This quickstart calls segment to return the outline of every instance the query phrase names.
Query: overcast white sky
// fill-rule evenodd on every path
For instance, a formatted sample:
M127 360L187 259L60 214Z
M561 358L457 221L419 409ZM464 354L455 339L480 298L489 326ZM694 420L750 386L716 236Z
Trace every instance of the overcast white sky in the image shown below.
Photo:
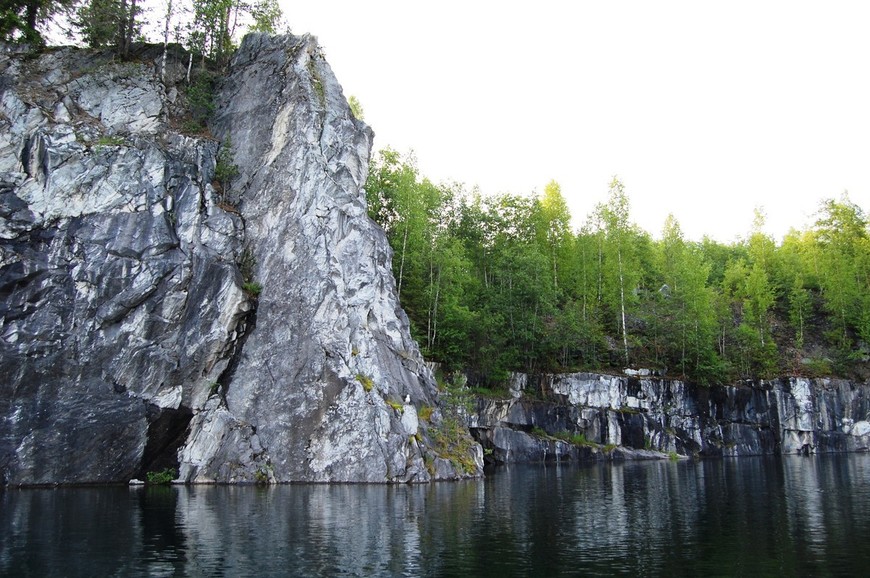
M768 216L766 230L778 240L791 227L805 227L822 198L838 197L847 189L852 200L870 211L870 2L678 1L532 1L280 0L292 32L316 34L346 94L357 96L375 133L375 148L415 149L421 172L436 182L453 180L479 186L484 193L541 191L551 178L559 182L578 225L605 195L613 175L622 179L631 200L633 220L657 237L668 212L675 214L688 238L699 239L704 233L725 242L748 233L756 206L763 206Z

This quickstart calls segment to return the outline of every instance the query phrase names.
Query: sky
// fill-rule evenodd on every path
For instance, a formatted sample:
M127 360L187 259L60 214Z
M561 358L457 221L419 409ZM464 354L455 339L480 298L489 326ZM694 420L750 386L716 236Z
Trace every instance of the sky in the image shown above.
M686 1L513 1L279 0L293 33L316 35L347 96L356 95L375 134L375 150L389 146L402 152L414 150L421 173L435 182L461 182L487 193L540 194L551 179L557 181L579 227L597 203L604 202L613 176L620 178L630 199L632 220L657 237L668 214L673 212L687 238L698 240L705 234L724 243L748 236L757 206L767 214L765 231L778 240L791 228L806 228L823 198L839 198L844 192L866 211L870 205L870 2Z

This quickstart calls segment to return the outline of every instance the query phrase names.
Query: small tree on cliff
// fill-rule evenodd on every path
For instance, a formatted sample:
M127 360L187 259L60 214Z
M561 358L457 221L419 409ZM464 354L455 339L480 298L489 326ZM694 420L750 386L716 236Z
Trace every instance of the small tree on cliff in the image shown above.
M228 62L230 56L235 48L234 39L238 30L245 28L249 31L256 32L276 33L282 22L283 16L280 8L275 0L260 0L254 3L249 3L242 0L193 0L193 13L187 36L188 45L204 59L209 58L216 62L219 68L223 68Z
M628 313L637 301L636 289L639 284L641 268L637 254L637 235L634 227L629 220L629 201L622 184L615 176L610 185L608 204L598 206L596 210L600 215L600 221L603 225L604 286L603 303L608 306L623 343L624 363L629 364L629 344L627 324Z
M0 0L0 39L4 42L23 42L41 45L43 41L39 28L58 14L72 9L78 0Z
M115 46L119 54L124 57L128 56L131 45L134 37L140 33L141 27L140 19L141 9L138 5L136 0L89 0L78 9L76 23L80 28L85 41L92 47Z
M279 28L287 28L286 23L283 22L283 14L281 9L276 0L262 0L250 6L250 13L254 23L248 29L249 32L262 32L270 34L275 34L279 32Z

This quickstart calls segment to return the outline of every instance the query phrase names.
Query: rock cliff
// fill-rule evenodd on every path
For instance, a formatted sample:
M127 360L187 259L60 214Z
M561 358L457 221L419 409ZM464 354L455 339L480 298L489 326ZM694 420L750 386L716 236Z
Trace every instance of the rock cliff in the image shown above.
M373 133L352 116L339 86L313 37L247 36L216 93L216 109L209 126L214 138L178 131L184 113L186 56L174 50L161 79L160 50L143 47L132 62L115 62L110 55L66 48L30 55L7 48L0 55L0 375L0 484L120 482L166 467L177 467L179 479L186 482L305 481L421 481L481 474L482 454L476 444L459 456L430 442L430 430L439 426L440 411L419 420L417 408L438 408L438 390L411 337L390 270L391 251L381 230L367 218L363 189ZM220 142L229 143L238 173L224 188L214 180Z
M699 456L732 456L795 453L813 453L870 450L870 384L856 384L841 380L789 378L730 386L701 387L636 371L620 376L581 373L544 376L536 381L520 373L512 377L510 399L480 399L470 422L476 437L496 462L516 462L561 459L571 460L646 457L661 457L663 453Z

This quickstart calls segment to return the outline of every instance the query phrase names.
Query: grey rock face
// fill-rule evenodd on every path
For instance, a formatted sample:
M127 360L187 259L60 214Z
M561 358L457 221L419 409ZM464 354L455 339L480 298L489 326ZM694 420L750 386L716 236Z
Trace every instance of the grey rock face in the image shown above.
M162 109L164 86L146 65L121 65L79 51L59 50L31 60L3 54L0 116L0 314L0 480L9 483L115 482L140 475L183 434L192 409L208 397L208 382L220 374L249 305L240 283L233 253L240 245L240 220L216 208L204 176L213 164L215 144L179 136L157 137L167 121ZM233 223L229 230L209 236L201 233L223 217Z
M438 396L434 381L409 335L407 320L396 299L389 247L380 229L367 218L363 188L372 136L368 127L353 118L340 87L312 38L250 36L245 40L222 87L214 128L217 133L234 143L234 155L241 173L233 184L256 265L255 277L263 286L255 323L228 381L227 408L241 420L256 425L257 437L268 453L268 470L277 480L354 481L421 481L431 478L416 438L418 421L410 416L415 408L393 409L408 395L414 405L434 405ZM195 439L185 449L182 477L196 482L219 478L213 466L192 467L203 450Z
M546 376L539 384L548 401L536 400L523 395L507 400L480 399L470 422L476 437L491 451L495 461L535 461L545 459L587 459L583 455L540 446L555 440L527 435L533 427L552 435L559 432L582 433L586 439L600 445L618 446L617 457L626 448L634 454L643 449L687 455L725 456L870 450L870 385L823 379L788 378L740 386L704 388L669 379L635 375L619 376L580 373ZM529 376L516 376L514 381L528 384Z
M177 111L185 62L170 62L168 78L158 78L159 61L144 52L138 64L117 64L104 55L64 48L26 59L8 50L0 55L0 373L0 482L19 484L126 481L162 467L177 466L184 481L417 481L468 474L435 466L425 423L412 407L438 404L434 381L409 336L407 320L399 307L390 270L391 253L382 232L366 216L363 191L372 132L352 117L339 87L312 38L252 36L245 41L218 96L218 109L212 132L231 141L240 173L230 189L218 195L212 186L218 143L174 132L170 112ZM264 289L257 300L243 289L239 263L246 260ZM392 404L408 395L412 406L396 410ZM237 208L219 201L231 196Z

